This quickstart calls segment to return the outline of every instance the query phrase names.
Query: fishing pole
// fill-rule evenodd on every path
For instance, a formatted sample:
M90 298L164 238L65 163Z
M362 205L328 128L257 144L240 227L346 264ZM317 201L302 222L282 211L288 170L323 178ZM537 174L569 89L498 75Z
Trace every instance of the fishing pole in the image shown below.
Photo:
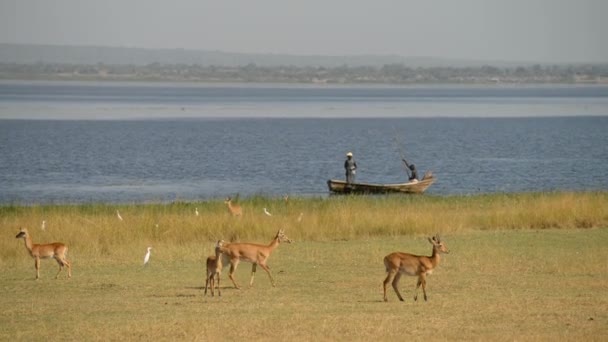
M395 130L395 132L394 141L400 154L401 158L404 163L404 165L403 166L409 178L411 177L410 170L407 164L404 152L403 151L402 146L398 140L397 135Z

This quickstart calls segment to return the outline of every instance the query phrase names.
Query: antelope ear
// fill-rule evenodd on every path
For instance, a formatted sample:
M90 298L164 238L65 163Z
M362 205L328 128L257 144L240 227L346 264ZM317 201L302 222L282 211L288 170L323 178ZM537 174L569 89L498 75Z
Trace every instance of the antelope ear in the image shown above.
M430 237L429 236L428 240L431 244L435 245L436 244L435 239L433 236L432 238Z

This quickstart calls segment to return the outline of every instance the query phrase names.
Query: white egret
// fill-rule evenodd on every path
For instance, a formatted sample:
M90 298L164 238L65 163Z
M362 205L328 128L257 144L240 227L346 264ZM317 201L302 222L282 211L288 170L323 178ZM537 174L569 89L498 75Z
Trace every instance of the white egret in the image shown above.
M195 215L198 216L199 216L199 213L198 208L195 208Z
M41 229L44 230L46 229L46 222L47 221L43 220L41 225Z
M152 247L147 247L147 252L144 258L144 266L147 265L150 259L151 251Z
M298 220L297 218L297 222L301 222L303 217L303 213L302 211L299 215Z
M272 216L271 213L268 212L267 208L263 208L264 213L268 216Z
M118 219L121 221L123 221L123 219L118 210L116 210L116 214Z

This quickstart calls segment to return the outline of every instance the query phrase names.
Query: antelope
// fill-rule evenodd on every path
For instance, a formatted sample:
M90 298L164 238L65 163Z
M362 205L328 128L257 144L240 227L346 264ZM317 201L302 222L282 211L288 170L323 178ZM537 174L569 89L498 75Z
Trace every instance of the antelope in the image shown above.
M395 252L388 255L384 258L384 264L386 268L387 276L383 283L384 291L384 302L388 301L387 294L387 287L390 281L400 301L405 301L398 290L398 284L400 279L403 274L418 277L414 299L416 302L418 294L418 288L422 285L424 296L424 300L427 301L426 286L426 275L431 274L433 270L437 267L440 261L440 253L450 253L445 245L440 239L437 233L436 236L427 239L433 246L432 256L420 256L407 253Z
M242 214L242 210L241 206L237 204L233 204L232 201L231 197L229 197L223 202L226 204L227 204L229 210L233 216L241 216Z
M222 253L230 260L230 268L229 277L234 284L235 288L240 289L239 285L236 282L233 275L240 261L251 262L252 264L252 271L249 286L252 287L257 266L260 265L267 273L270 279L272 286L276 286L272 275L270 269L267 265L267 261L270 255L281 242L291 243L292 241L285 234L283 229L280 229L272 241L268 245L264 245L251 243L230 243L225 245L220 248Z
M71 278L71 266L69 262L66 258L66 255L68 248L62 243L57 242L48 244L33 244L31 237L26 228L21 228L19 232L16 236L16 238L23 238L25 242L25 246L29 253L35 260L36 276L36 280L39 280L40 259L53 258L56 260L59 265L59 270L55 278L58 278L59 274L62 270L64 265L68 267L68 278Z
M222 268L221 248L225 242L222 240L218 240L215 246L215 255L209 256L206 261L206 281L204 294L206 295L210 284L211 294L214 297L215 279L217 282L218 296L221 296L220 283L220 279Z

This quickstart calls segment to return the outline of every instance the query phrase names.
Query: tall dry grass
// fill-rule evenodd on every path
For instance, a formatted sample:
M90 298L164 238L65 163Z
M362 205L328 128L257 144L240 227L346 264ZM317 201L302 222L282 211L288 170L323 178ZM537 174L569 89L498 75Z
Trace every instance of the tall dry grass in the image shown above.
M205 247L217 239L264 242L269 241L278 228L284 228L291 239L310 241L349 240L364 238L441 233L448 234L473 230L483 230L608 227L608 192L556 192L552 193L497 194L469 196L338 196L326 198L291 198L287 201L280 198L253 197L239 200L244 212L242 217L232 217L222 200L186 203L114 205L108 204L9 206L0 207L0 222L5 238L0 240L0 263L22 256L22 251L14 249L15 240L10 238L21 227L29 228L35 242L61 241L69 245L70 253L85 255L89 258L123 259L152 245L163 245L168 258L189 260L211 252L206 248L200 251L190 252L182 250L180 246L197 243ZM274 216L268 217L262 212L265 206ZM118 208L124 220L118 220L115 212ZM46 220L46 230L41 229L42 220ZM201 215L195 216L195 207Z

